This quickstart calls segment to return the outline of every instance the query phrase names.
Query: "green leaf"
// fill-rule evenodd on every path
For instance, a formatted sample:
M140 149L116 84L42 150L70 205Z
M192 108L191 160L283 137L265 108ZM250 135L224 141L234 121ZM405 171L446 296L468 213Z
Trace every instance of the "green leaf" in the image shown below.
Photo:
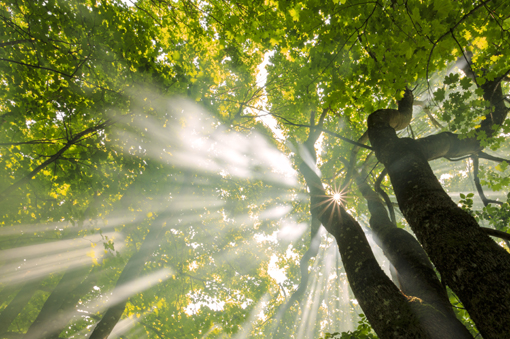
M468 90L470 86L471 88L472 83L470 78L469 77L465 77L461 79L460 82L461 87L465 90Z
M434 97L436 101L443 101L445 98L445 90L444 88L440 88L435 92L434 93Z
M475 95L476 94L481 97L483 96L484 92L483 88L479 87L481 88L477 88L475 91Z
M495 167L497 171L504 172L508 167L508 163L505 161L502 162Z
M446 85L450 85L454 84L459 81L460 75L457 73L451 73L445 77L444 84Z

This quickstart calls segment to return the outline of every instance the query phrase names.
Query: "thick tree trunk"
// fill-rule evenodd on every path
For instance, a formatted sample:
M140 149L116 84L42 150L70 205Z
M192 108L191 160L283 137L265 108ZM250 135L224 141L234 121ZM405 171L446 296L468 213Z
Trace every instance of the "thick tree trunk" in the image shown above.
M472 217L457 206L443 189L428 164L428 155L423 154L417 141L410 139L399 139L394 130L383 120L370 116L369 121L369 136L378 158L385 166L388 171L400 208L427 254L453 291L459 296L484 338L510 338L510 294L510 255L487 236Z
M129 260L121 274L117 282L116 286L111 295L115 295L117 289L130 282L139 276L143 269L144 265L156 248L160 238L164 235L166 228L162 224L161 217L158 217L153 223L151 228L148 234L145 238L138 252L133 255ZM89 338L92 339L107 339L113 329L124 312L127 301L127 298L109 307L101 320L97 325Z
M383 204L378 195L370 188L368 184L359 180L358 185L367 202L371 214L370 223L371 228L374 233L376 241L398 273L398 280L400 288L405 295L419 298L424 306L414 310L418 316L422 325L432 338L473 338L469 332L456 317L452 309L447 293L438 278L426 254L414 237L404 230L396 227L390 220Z
M416 303L416 308L420 308L420 303L417 299L406 298L380 268L374 256L363 231L358 223L338 204L325 194L321 180L309 166L304 163L300 167L300 171L304 175L311 194L312 202L311 207L312 213L316 215L329 233L333 235L337 241L343 264L352 290L371 325L381 338L431 338L421 325L412 305Z

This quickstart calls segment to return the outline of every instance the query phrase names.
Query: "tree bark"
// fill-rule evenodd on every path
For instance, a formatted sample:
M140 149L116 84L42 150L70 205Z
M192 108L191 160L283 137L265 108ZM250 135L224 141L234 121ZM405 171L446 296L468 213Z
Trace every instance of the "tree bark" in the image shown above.
M0 295L0 306L1 306L9 300L9 298L17 292L20 288L21 287L17 284L11 284L7 285L1 290Z
M300 172L304 175L311 194L311 210L319 219L328 232L332 234L337 241L343 264L352 290L371 325L380 338L431 338L421 325L419 319L413 310L415 306L410 304L416 304L416 308L420 308L419 300L405 297L381 269L374 256L363 231L358 223L338 204L325 194L320 177L304 162L300 167Z
M385 166L388 171L400 208L429 257L448 284L461 300L484 338L497 338L510 337L510 287L510 254L498 245L479 227L474 218L457 206L443 189L428 164L429 160L441 157L453 158L480 152L482 148L479 140L475 137L468 138L447 132L416 140L406 138L400 139L385 117L374 113L368 117L368 133L377 157ZM484 98L491 106L480 127L475 132L490 137L496 132L495 127L503 123L509 110L505 105L499 78L483 84Z
M472 338L471 334L456 317L452 309L447 293L438 278L424 250L413 236L406 231L395 226L390 220L382 201L366 182L358 180L360 190L367 201L369 210L371 214L370 223L371 228L374 233L376 242L383 250L385 254L398 273L398 280L400 288L405 295L419 298L426 307L414 309L422 325L432 338Z
M419 142L411 139L399 139L394 130L383 120L371 115L369 119L369 137L378 158L387 168L400 208L429 257L449 285L462 301L484 338L499 338L510 337L510 289L508 283L510 279L510 255L487 236L472 217L456 205L442 188L428 163L428 155L423 152Z

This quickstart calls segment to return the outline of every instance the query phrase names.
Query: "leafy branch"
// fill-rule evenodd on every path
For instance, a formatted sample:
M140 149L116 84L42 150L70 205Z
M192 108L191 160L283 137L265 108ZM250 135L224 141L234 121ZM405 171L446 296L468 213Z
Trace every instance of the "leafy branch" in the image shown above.
M101 130L114 123L115 121L112 119L107 119L106 121L98 125L88 128L77 134L71 139L59 150L45 161L34 169L28 174L23 178L13 184L0 193L0 201L2 201L8 197L8 195L18 188L29 182L33 178L41 171L49 165L53 163L59 159L69 148L77 143L83 139L86 135L97 133L97 131Z

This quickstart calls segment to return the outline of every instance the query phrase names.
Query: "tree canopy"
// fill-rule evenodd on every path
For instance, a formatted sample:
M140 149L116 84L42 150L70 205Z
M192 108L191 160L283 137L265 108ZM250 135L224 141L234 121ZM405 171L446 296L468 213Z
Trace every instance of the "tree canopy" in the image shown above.
M6 0L0 4L0 338L474 338L504 338L510 336L510 192L510 122L510 2L502 0L471 1L382 1L334 0L330 1L56 0Z

